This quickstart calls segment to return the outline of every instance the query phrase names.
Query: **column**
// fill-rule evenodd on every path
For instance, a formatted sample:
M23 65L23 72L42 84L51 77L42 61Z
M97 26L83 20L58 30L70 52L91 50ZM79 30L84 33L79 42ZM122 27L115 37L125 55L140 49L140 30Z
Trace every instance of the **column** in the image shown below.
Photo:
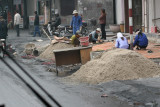
M132 0L129 0L129 25L130 39L130 49L133 50L133 34L132 36L133 32L133 23L132 10Z

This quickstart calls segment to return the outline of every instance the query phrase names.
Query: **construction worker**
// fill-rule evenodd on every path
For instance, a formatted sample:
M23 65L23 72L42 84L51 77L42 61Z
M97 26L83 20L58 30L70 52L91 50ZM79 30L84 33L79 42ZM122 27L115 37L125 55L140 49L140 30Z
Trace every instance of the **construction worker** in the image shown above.
M95 43L99 41L100 41L101 31L100 27L99 29L98 27L96 30L91 32L89 35L89 42Z
M81 31L82 27L82 20L81 16L78 15L78 11L76 10L73 11L74 16L72 18L71 24L70 25L73 29L73 34L76 34L76 31L79 30Z
M117 37L115 47L117 48L128 49L129 48L128 39L127 41L126 37L123 36L122 33L118 32L120 33L117 33Z
M54 36L54 39L58 41L58 42L67 41L69 42L67 43L72 43L70 44L74 45L74 47L81 45L80 44L79 38L81 35L79 30L78 30L75 35L74 35L69 39L65 37L60 37Z
M137 46L136 50L137 49L138 50L142 49L146 49L146 48L148 45L148 41L147 36L143 33L142 33L140 29L137 29L136 32L137 35L136 35L133 45L133 47Z
M79 38L81 35L79 30L75 32L77 33L71 37L70 40L71 40L70 43L74 45L74 47L81 45L80 44Z

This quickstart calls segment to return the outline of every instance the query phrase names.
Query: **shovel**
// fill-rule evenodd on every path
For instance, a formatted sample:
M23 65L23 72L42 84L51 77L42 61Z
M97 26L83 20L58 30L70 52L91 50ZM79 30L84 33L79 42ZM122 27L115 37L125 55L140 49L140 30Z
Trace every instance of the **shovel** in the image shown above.
M48 37L51 42L52 40L43 28L42 31L43 29L43 33L44 31L47 37Z

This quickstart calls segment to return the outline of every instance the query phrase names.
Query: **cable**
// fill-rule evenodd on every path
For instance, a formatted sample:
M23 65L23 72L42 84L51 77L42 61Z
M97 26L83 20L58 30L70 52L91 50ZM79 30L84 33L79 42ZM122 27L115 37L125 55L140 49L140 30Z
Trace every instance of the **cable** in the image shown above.
M40 84L29 74L26 70L15 61L7 51L2 48L3 52L7 54L10 59L23 71L35 84L48 96L58 107L62 107L59 102L54 99ZM14 72L21 80L22 78L24 83L25 82L28 87L32 89L33 89L19 74L5 61L1 56L0 59ZM35 91L35 94L38 94L35 90L31 90L34 92ZM41 100L43 99L41 98L40 98ZM51 106L46 106L49 107Z

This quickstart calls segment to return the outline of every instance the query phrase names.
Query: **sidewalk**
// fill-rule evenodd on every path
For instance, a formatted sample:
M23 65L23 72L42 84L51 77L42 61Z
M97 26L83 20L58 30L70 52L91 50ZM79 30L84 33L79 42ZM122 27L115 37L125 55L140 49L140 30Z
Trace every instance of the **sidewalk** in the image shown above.
M147 58L152 59L160 58L160 43L158 43L151 41L153 42L150 41L146 50L137 50L135 49L133 50L141 54ZM115 42L107 42L102 44L96 45L94 45L92 49L92 51L97 51L104 50L113 49L111 48L115 47ZM148 37L151 37L155 39L156 41L160 41L159 35L155 34L147 34ZM151 52L153 53L148 53L149 50L153 51Z

